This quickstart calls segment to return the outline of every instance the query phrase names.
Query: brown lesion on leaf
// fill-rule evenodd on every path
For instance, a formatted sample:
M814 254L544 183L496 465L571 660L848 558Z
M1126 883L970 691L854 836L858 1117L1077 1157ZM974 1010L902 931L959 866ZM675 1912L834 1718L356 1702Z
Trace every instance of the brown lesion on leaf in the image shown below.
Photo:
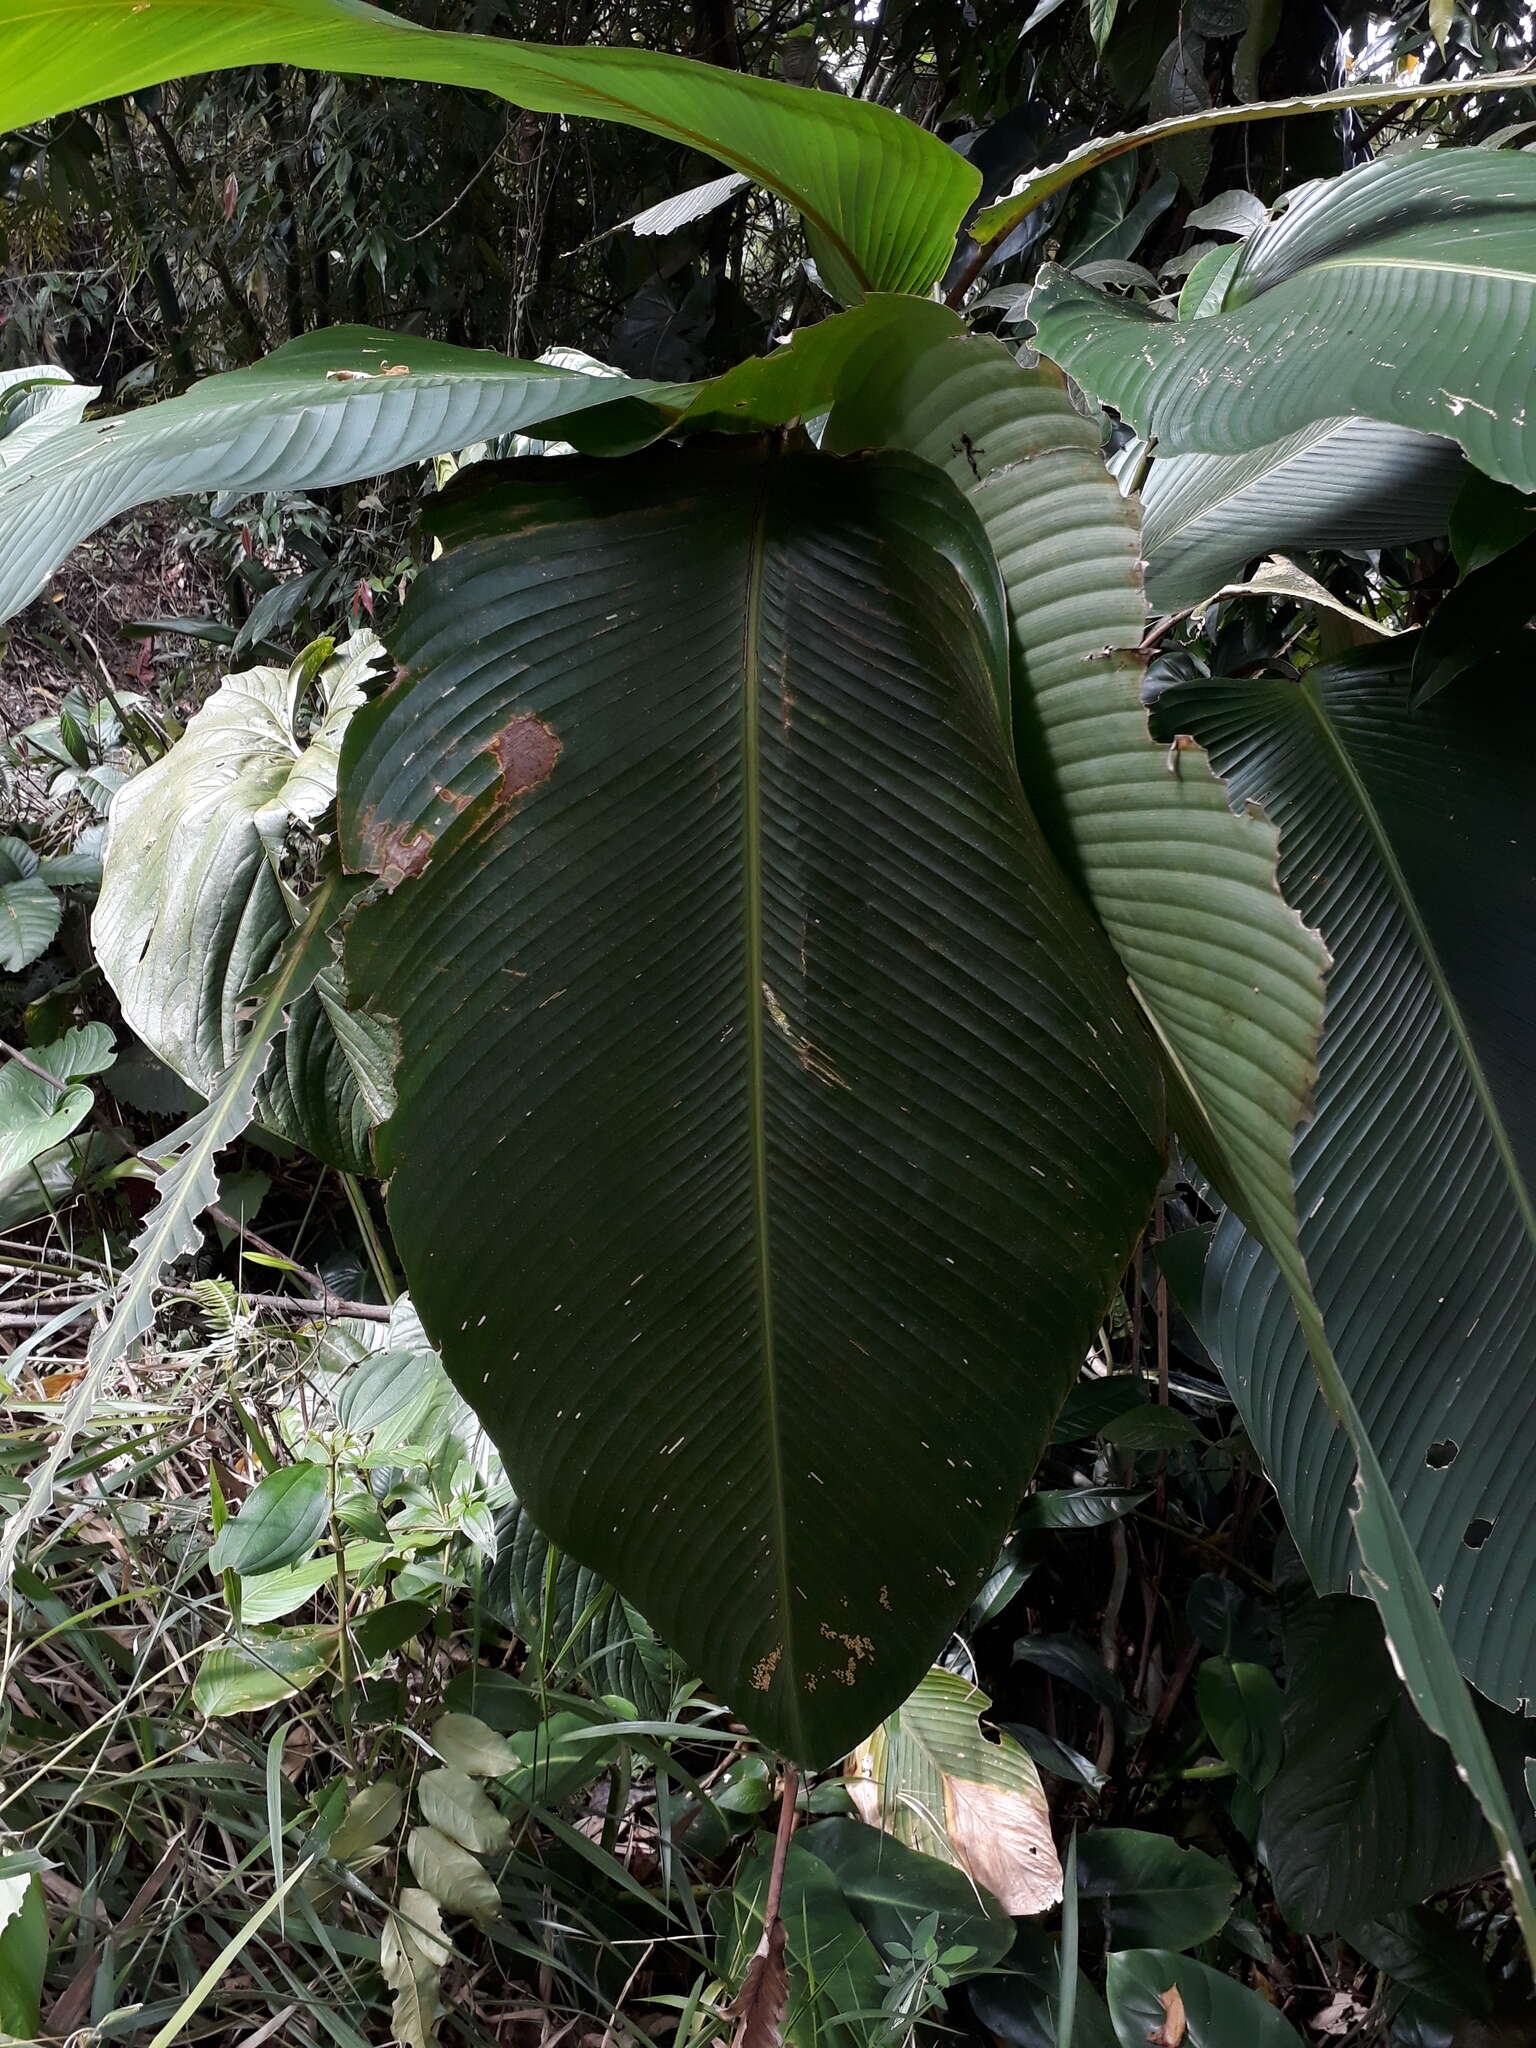
M469 795L434 781L433 788L439 813L413 822L384 822L375 813L365 813L361 823L361 842L366 869L378 875L387 891L420 874L426 867L448 821L460 815L472 801Z
M386 824L370 816L363 821L361 835L364 860L368 871L377 874L387 891L420 874L430 859L435 842L434 835L421 825Z
M563 742L552 728L532 713L520 713L496 734L489 750L500 771L500 801L508 802L548 780L563 753Z

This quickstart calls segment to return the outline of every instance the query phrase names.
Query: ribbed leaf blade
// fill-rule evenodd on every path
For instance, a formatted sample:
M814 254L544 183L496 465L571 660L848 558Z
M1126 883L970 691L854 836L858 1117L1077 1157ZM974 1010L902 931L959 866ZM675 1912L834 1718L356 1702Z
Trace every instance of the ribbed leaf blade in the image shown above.
M1532 1112L1533 982L1529 932L1536 887L1532 801L1525 767L1536 744L1536 721L1521 676L1480 674L1411 709L1409 658L1389 651L1311 672L1301 685L1270 679L1177 686L1158 701L1158 726L1200 738L1238 801L1260 801L1281 826L1282 885L1335 951L1314 1119L1296 1143L1297 1188L1306 1261L1344 1373L1375 1443L1462 1667L1483 1692L1507 1706L1536 1696L1536 1657L1529 1631L1509 1624L1536 1601L1536 1539L1526 1509L1526 1481L1536 1450L1527 1378L1536 1343L1536 1118ZM1304 1371L1304 1347L1275 1268L1233 1217L1220 1224L1207 1262L1200 1319L1276 1486L1316 1584L1342 1590L1357 1570L1351 1531L1353 1461Z
M1392 154L1311 188L1245 244L1218 314L1191 321L1166 322L1125 301L1115 302L1055 269L1045 273L1031 306L1041 350L1170 453L1244 453L1323 419L1355 414L1455 440L1482 471L1525 490L1536 488L1536 409L1526 336L1536 312L1536 163L1520 153L1468 149Z
M178 397L118 417L49 428L0 471L0 621L36 593L71 549L112 516L154 499L188 493L313 489L341 484L525 430L574 441L591 452L613 454L639 448L684 424L715 432L774 426L827 410L847 356L901 319L908 301L876 296L854 312L819 322L767 357L747 359L715 380L670 384L583 373L562 363L524 361L363 326L340 326L300 337L253 366L205 379Z
M1251 559L1278 551L1305 548L1371 549L1445 533L1458 491L1469 472L1459 450L1448 441L1374 420L1326 420L1240 456L1182 455L1155 459L1141 491L1148 597L1155 610L1170 612L1199 604L1241 573Z
M850 303L871 290L925 290L948 263L957 229L981 182L975 169L927 131L868 101L815 93L704 63L630 47L548 46L429 30L358 0L178 0L174 7L137 0L31 0L0 25L0 129L27 125L59 112L189 74L250 64L288 63L310 68L457 85L492 92L529 111L610 119L704 151L781 195L804 216L814 255L833 293Z
M1109 955L1053 867L1008 769L977 598L931 541L964 558L978 539L959 502L925 468L743 451L652 458L617 470L570 460L523 466L445 509L450 551L419 583L392 644L404 679L353 723L343 774L345 858L385 887L355 918L347 950L350 993L401 1026L400 1109L380 1138L392 1220L424 1322L501 1447L520 1497L556 1543L617 1585L766 1738L809 1763L834 1759L910 1691L985 1570L1146 1205L1156 1170L1157 1082Z
M1008 605L1018 769L1048 836L1102 920L1197 1107L1195 1116L1257 1223L1279 1241L1293 1235L1289 1158L1292 1135L1306 1110L1322 1006L1323 949L1278 893L1274 831L1260 819L1233 817L1218 783L1196 754L1171 774L1165 748L1153 745L1139 695L1145 607L1139 582L1136 512L1104 470L1094 429L1073 410L1054 371L1023 371L999 343L965 334L957 317L931 306L913 308L907 347L871 349L844 374L844 396L828 424L830 446L899 446L945 470L978 512L1000 566Z
M1141 584L1129 509L1106 477L1092 432L1045 377L1027 395L1016 366L997 345L953 338L869 363L869 394L830 423L835 445L898 443L944 467L976 505L1001 564L1009 600L1019 764L1049 833L1100 914L1165 1044L1182 1132L1276 1261L1307 1343L1288 1376L1294 1398L1310 1399L1313 1376L1348 1441L1358 1475L1353 1521L1367 1580L1420 1713L1450 1744L1496 1834L1528 1949L1536 1958L1536 1901L1511 1808L1372 1443L1334 1358L1302 1253L1289 1153L1291 1133L1310 1106L1326 949L1278 895L1274 828L1257 813L1228 831L1220 783L1176 745L1159 768L1137 701Z

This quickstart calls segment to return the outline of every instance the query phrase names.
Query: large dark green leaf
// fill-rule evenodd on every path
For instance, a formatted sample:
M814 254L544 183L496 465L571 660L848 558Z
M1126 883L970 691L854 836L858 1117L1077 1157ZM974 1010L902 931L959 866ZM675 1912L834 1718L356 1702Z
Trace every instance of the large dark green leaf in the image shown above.
M1237 1876L1224 1864L1200 1850L1182 1847L1166 1835L1134 1829L1094 1828L1078 1836L1077 1887L1084 1927L1096 1930L1109 1950L1153 1946L1183 1948L1211 1938L1225 1922L1238 1888Z
M1208 1173L1259 1234L1279 1267L1307 1344L1288 1369L1303 1400L1312 1374L1340 1424L1359 1476L1355 1533L1420 1711L1452 1744L1499 1834L1528 1946L1536 1957L1536 1907L1508 1802L1374 1448L1333 1355L1301 1251L1290 1157L1291 1134L1308 1108L1322 1002L1323 945L1277 896L1274 829L1259 815L1244 815L1235 834L1221 819L1222 791L1199 758L1161 761L1148 744L1136 694L1143 609L1131 515L1099 464L1093 433L1045 377L1028 378L999 347L935 328L925 344L886 350L844 370L845 401L828 424L833 444L907 446L945 469L974 502L997 552L1008 594L1018 761L1047 831L1100 914L1169 1053L1179 1125Z
M1050 862L1006 759L987 629L996 589L964 584L946 556L987 564L962 502L922 465L740 449L603 464L527 462L443 508L449 552L419 583L392 644L402 679L353 721L344 768L343 839L349 865L384 879L348 941L351 994L401 1024L400 1109L380 1139L393 1223L425 1324L501 1448L520 1496L555 1542L617 1584L766 1737L811 1763L837 1757L911 1691L984 1573L1146 1206L1156 1168L1157 1082L1110 955ZM837 1457L831 1433L857 1430L859 1458Z
M458 85L494 93L533 112L590 116L635 127L708 153L777 193L803 214L812 250L831 289L848 302L871 290L924 290L945 269L960 221L981 185L977 171L932 134L863 99L811 92L719 67L632 47L545 46L428 30L360 0L126 0L30 0L0 21L0 128L22 127L68 109L185 75L249 64L289 63L309 68Z
M1481 470L1524 489L1536 488L1536 378L1524 339L1536 314L1536 161L1522 154L1468 149L1392 154L1302 192L1283 215L1249 239L1228 282L1221 312L1191 321L1165 321L1127 300L1114 301L1061 271L1048 268L1031 303L1041 350L1170 453L1245 453L1325 419L1358 415L1458 441Z
M1497 1854L1485 1823L1443 1745L1425 1730L1391 1664L1377 1614L1368 1602L1335 1597L1305 1604L1286 1625L1289 1673L1284 1712L1285 1760L1264 1798L1260 1844L1282 1911L1293 1926L1331 1933L1417 1904L1434 1892L1493 1869ZM1490 1727L1507 1768L1518 1782L1521 1729L1510 1717L1489 1714Z
M1111 1956L1106 1977L1108 2001L1121 2048L1143 2048L1148 2041L1178 2039L1188 2048L1301 2048L1301 2036L1265 1999L1215 1968L1178 1954L1147 1947ZM1177 1991L1183 2022L1172 2026L1166 1993Z
M1181 686L1164 693L1155 713L1160 730L1189 732L1207 746L1236 803L1260 803L1281 827L1282 883L1304 916L1318 924L1335 955L1314 1117L1295 1151L1303 1247L1339 1363L1374 1440L1462 1667L1486 1694L1509 1706L1536 1696L1536 1637L1517 1620L1536 1604L1536 1531L1528 1511L1528 1476L1536 1457L1529 1374L1536 1347L1536 1094L1531 1085L1536 986L1531 936L1536 900L1536 806L1527 769L1536 752L1536 712L1523 674L1482 672L1411 708L1408 656L1390 651L1311 672L1302 684L1269 680ZM1348 1588L1357 1567L1351 1536L1352 1460L1331 1416L1306 1379L1304 1344L1273 1263L1230 1215L1213 1238L1197 1319L1271 1473L1314 1581L1324 1590Z
M933 1930L941 1951L960 1945L973 1951L957 1977L995 1969L1014 1939L1014 1922L991 1894L949 1863L910 1848L882 1831L849 1818L828 1818L802 1831L798 1840L832 1871L851 1909L883 1956L895 1942L910 1944L930 1915L937 1922Z

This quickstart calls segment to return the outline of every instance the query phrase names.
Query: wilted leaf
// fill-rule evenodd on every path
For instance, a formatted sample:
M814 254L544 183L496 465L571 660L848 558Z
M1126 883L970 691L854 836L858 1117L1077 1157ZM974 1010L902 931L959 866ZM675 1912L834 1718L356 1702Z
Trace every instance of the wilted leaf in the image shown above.
M418 1885L428 1893L446 1910L482 1920L494 1916L500 1908L500 1896L496 1885L477 1857L436 1827L428 1825L412 1828L407 1840L407 1854Z
M380 1967L386 1982L394 1992L393 2019L396 2040L405 2048L435 2048L437 2024L442 2014L440 1976L453 1950L443 1931L441 1912L436 1901L423 1890L407 1887L401 1891L395 1909L389 1913L380 1941Z
M479 1784L461 1771L441 1769L424 1773L417 1785L418 1804L426 1821L466 1849L478 1855L491 1854L505 1848L510 1838L510 1822Z
M735 2023L731 2048L778 2048L783 2038L782 2027L788 2000L789 1980L785 1957L786 1929L782 1918L776 1916L770 1927L765 1928L759 1947L750 1961L739 1992L726 2010Z
M1186 2018L1183 1996L1175 1985L1157 1995L1165 2014L1163 2022L1147 2037L1153 2048L1181 2048L1186 2032Z
M984 1737L977 1717L990 1705L985 1695L953 1673L934 1668L904 1705L852 1753L848 1766L850 1794L862 1818L913 1848L955 1865L994 1893L1009 1914L1041 1913L1062 1898L1062 1873L1051 1830L1048 1803L1033 1761L1017 1742L1005 1735L995 1744Z
M338 1861L348 1862L387 1840L398 1824L404 1805L402 1792L395 1782L385 1779L364 1787L352 1797L342 1820L330 1837L328 1853Z
M460 1713L448 1713L439 1717L432 1727L430 1737L433 1747L447 1767L471 1777L500 1777L518 1769L520 1758L506 1739L475 1717Z

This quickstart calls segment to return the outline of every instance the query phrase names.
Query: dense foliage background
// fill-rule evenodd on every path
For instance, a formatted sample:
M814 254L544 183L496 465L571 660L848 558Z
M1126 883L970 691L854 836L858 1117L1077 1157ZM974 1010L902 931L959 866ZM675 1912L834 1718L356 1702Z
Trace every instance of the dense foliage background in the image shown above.
M775 1765L619 1599L536 1533L413 1319L374 1186L255 1129L227 1159L200 1258L163 1289L152 1340L69 1451L18 1560L0 1673L0 2035L53 2042L689 2044L732 2038L729 2001L760 1916ZM1490 1840L1445 1751L1413 1716L1368 1602L1313 1596L1276 1503L1157 1247L1215 1213L1198 1169L1178 1161L992 1578L945 1655L1042 1771L1056 1843L1076 1842L1067 1908L1006 1920L935 1863L868 1880L839 1774L801 1788L807 1836L842 1888L793 1899L797 2040L840 2044L959 2040L1111 2048L1105 1977L1147 1949L1182 1956L1181 1999L1129 2039L1217 2048L1300 2039L1424 2048L1536 2041L1536 2011ZM0 371L49 361L126 409L345 321L528 357L569 349L635 376L693 380L772 347L831 311L789 210L752 186L666 232L634 233L633 216L719 174L712 161L627 129L520 112L488 96L265 67L188 80L0 137ZM77 1032L75 1079L100 1074L89 1116L0 1178L0 1502L18 1502L56 1437L101 1288L148 1201L142 1156L196 1101L123 1027L88 939L106 804L175 739L220 678L389 621L429 552L414 517L454 469L446 460L338 490L183 502L129 515L79 552L0 640L6 751L1 881L37 885L0 994L1 1089L28 1089L26 1051ZM423 24L550 42L635 43L894 107L972 158L989 199L1090 136L1204 105L1530 64L1531 16L1513 3L1336 10L1312 0L865 0L837 7L408 0ZM1223 129L1106 165L994 252L982 322L1019 347L1022 292L1046 255L1124 292L1172 294L1242 212L1427 134L1478 144L1536 124L1536 92ZM1354 617L1279 596L1219 603L1161 638L1155 672L1165 685L1358 647L1363 612L1424 625L1456 581L1452 553L1441 540L1388 551L1309 553L1305 566ZM1525 1726L1490 1708L1494 1745L1524 1803ZM860 1416L827 1416L828 1472L860 1457ZM1081 1961L1074 2019L1059 2008L1058 1942ZM264 1487L262 1514L226 1519Z

